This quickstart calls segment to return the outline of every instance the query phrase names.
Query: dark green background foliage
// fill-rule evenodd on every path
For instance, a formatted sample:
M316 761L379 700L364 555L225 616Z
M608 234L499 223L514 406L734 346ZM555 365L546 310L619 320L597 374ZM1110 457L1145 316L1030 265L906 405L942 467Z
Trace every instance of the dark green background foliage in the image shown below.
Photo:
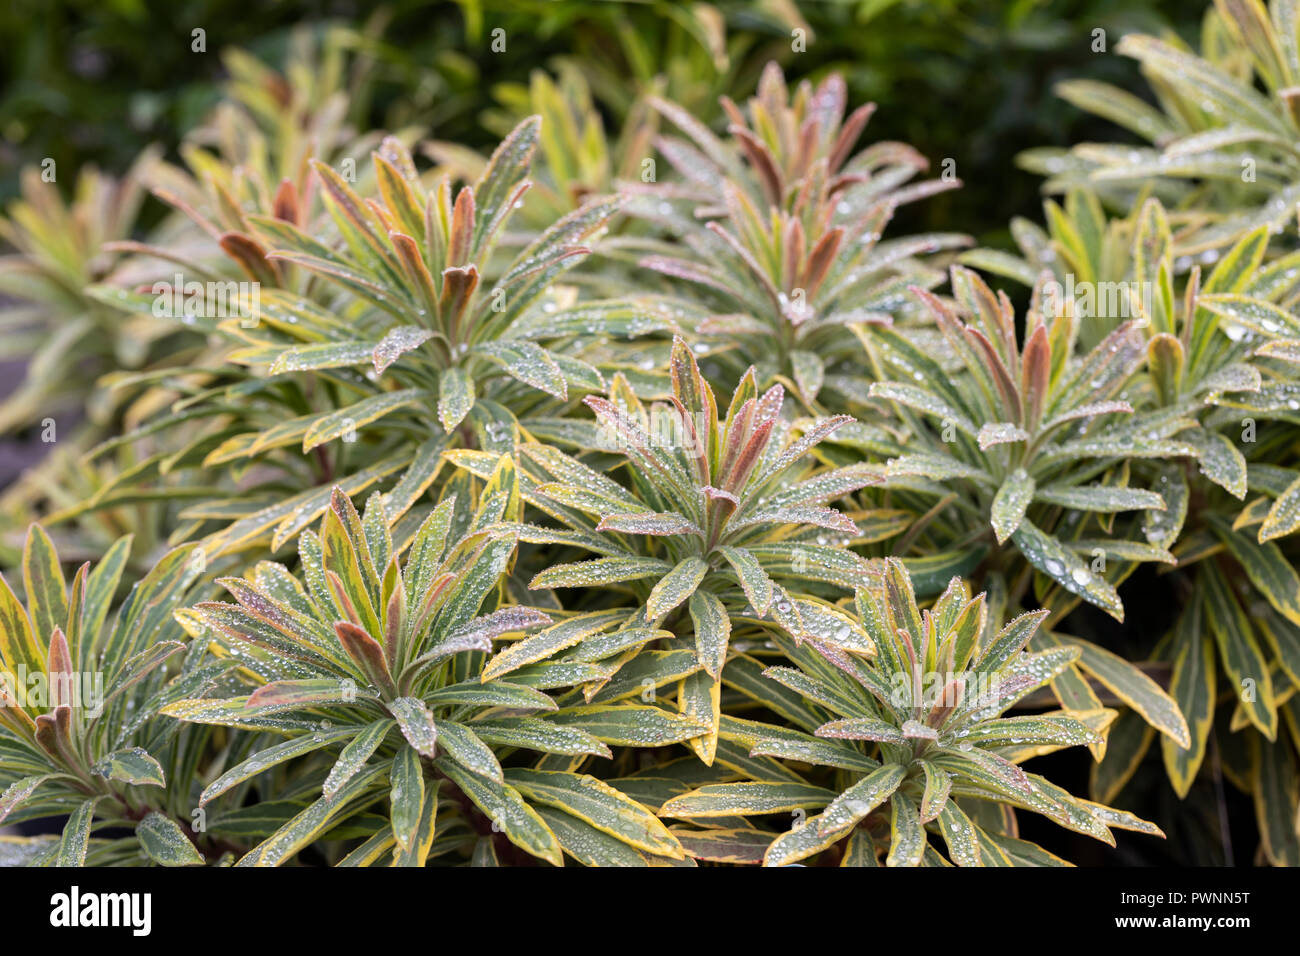
M368 51L381 65L378 80L358 105L372 128L390 128L412 122L428 124L433 136L484 149L502 132L485 128L481 117L495 84L526 82L530 71L559 57L581 59L614 76L687 75L686 58L708 61L699 44L671 18L672 3L466 2L460 4L238 3L227 0L71 2L64 0L16 0L0 12L0 163L8 169L52 156L59 164L93 162L110 171L124 170L145 140L173 144L216 102L223 48L242 46L272 64L280 61L292 25L332 19L375 31ZM777 3L718 3L728 23L731 55L726 69L698 72L685 105L716 112L716 93L751 89L765 60L778 58L791 79L841 71L849 84L850 102L877 101L870 136L911 142L935 163L952 156L966 188L901 214L926 218L917 228L936 225L996 242L1012 215L1039 215L1038 179L1015 168L1014 155L1027 148L1113 138L1113 128L1052 96L1051 85L1064 78L1090 78L1134 88L1138 70L1130 60L1092 51L1092 31L1105 29L1108 50L1122 33L1175 31L1194 40L1203 11L1202 5L1174 0L862 0L843 2L821 0L797 5L815 38L804 55L791 53L788 28ZM666 35L683 63L631 63L620 50L618 36L639 36L651 49ZM506 55L491 53L489 32L499 25L509 36ZM207 53L191 53L190 29L207 29ZM14 195L17 181L7 175L0 183L0 200ZM607 121L618 121L617 103L603 102Z

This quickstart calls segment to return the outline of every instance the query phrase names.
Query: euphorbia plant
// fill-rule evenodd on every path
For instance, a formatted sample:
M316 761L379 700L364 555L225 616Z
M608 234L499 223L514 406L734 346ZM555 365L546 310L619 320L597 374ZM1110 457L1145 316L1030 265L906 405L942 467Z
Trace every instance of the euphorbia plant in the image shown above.
M1126 469L1116 470L1113 462L1190 453L1186 447L1166 439L1182 424L1110 424L1116 415L1131 415L1134 407L1121 395L1143 363L1145 343L1135 320L1124 323L1076 362L1073 351L1081 323L1072 300L1062 301L1060 313L1049 317L1034 308L1029 311L1023 336L1018 336L1010 300L994 294L975 273L954 266L952 277L959 312L919 289L963 374L951 378L939 363L901 335L886 330L878 336L881 367L900 377L872 385L872 396L892 401L907 429L885 471L905 486L916 478L928 479L934 495L960 489L972 520L984 523L997 546L1010 541L1030 566L1063 590L1122 618L1122 604L1108 576L1078 555L1097 551L1132 560L1171 560L1163 549L1107 532L1109 520L1096 529L1105 536L1084 538L1085 525L1061 520L1070 511L1108 515L1130 511L1164 511L1165 501L1153 490L1129 486ZM1029 570L1018 571L1023 594Z
M935 234L881 241L881 234L898 206L961 184L953 177L903 186L929 162L906 144L881 142L854 154L855 144L876 107L864 104L846 117L847 93L843 77L833 73L815 88L805 80L791 93L778 66L766 66L748 116L724 97L730 141L722 141L680 108L660 99L653 102L690 140L662 137L657 145L682 179L654 187L630 211L667 225L687 248L669 247L644 258L641 265L687 282L693 309L701 312L694 329L737 374L754 365L761 386L780 381L808 410L844 410L866 399L861 347L853 334L867 324L891 324L894 314L909 309L908 285L937 286L944 276L919 258L924 254L969 244L966 236Z
M798 438L790 439L790 424L782 419L783 389L778 384L760 395L752 369L744 375L725 412L721 412L690 348L679 337L672 348L670 403L645 408L623 381L616 379L609 398L588 397L608 446L627 458L626 486L574 458L542 446L520 445L525 501L564 524L562 531L528 526L517 529L522 541L576 546L600 556L592 559L550 565L531 578L529 589L612 588L627 620L614 613L606 626L629 631L629 661L637 646L664 637L663 626L682 631L688 613L697 665L679 687L679 708L709 725L710 733L689 743L709 763L717 746L720 680L735 616L768 618L793 635L817 633L848 648L868 647L863 631L837 607L806 592L842 593L862 584L867 564L839 543L826 543L826 531L845 541L858 530L844 514L826 505L878 479L874 471L862 465L828 469L812 466L812 451L821 440L852 419L842 416L805 423ZM488 666L495 673L526 659L527 642ZM486 458L482 453L452 452L454 460L483 475Z
M1296 55L1300 12L1287 0L1215 0L1213 12L1205 18L1201 56L1185 48L1179 40L1136 34L1124 36L1114 50L1137 61L1156 98L1156 105L1112 85L1088 80L1067 81L1056 88L1059 95L1075 105L1121 126L1151 145L1082 143L1067 151L1055 148L1034 149L1021 156L1022 165L1050 176L1046 188L1057 192L1081 186L1096 189L1118 204L1129 205L1142 190L1154 187L1162 199L1179 207L1181 253L1210 253L1262 226L1279 233L1300 197L1300 152L1295 144L1300 125L1300 55Z
M306 531L300 541L301 581L282 566L265 561L247 578L222 579L237 604L204 603L179 616L195 637L214 640L221 657L232 657L255 683L251 693L231 697L178 700L164 711L184 721L283 734L287 740L256 752L209 783L200 797L201 805L289 760L324 749L336 752L331 764L321 764L310 788L322 794L241 858L240 865L278 865L382 799L389 805L379 823L359 822L364 840L340 861L346 865L369 865L388 860L399 866L422 866L432 856L462 851L480 862L496 859L506 840L534 857L562 866L562 850L587 863L607 852L590 830L608 835L635 851L680 858L682 849L647 809L591 777L518 761L521 753L609 756L608 747L579 727L549 722L556 702L530 684L548 685L544 674L515 682L480 679L479 668L495 639L551 622L541 610L516 606L495 607L500 579L515 548L514 537L499 533L499 521L518 506L513 467L505 457L471 517L449 496L421 524L400 561L381 497L372 498L363 518L337 490L316 534Z
M170 703L215 683L229 665L206 658L201 648L186 648L185 635L171 618L201 570L188 545L169 552L134 586L110 626L105 626L131 545L126 537L115 543L96 567L83 563L68 586L53 544L39 525L29 530L21 572L28 605L20 603L8 583L0 576L0 784L0 820L14 821L66 814L61 837L31 844L29 861L60 865L130 865L148 861L167 866L203 864L209 840L191 827L188 786L208 746L207 728L184 728L159 713ZM94 837L96 829L128 830L127 836ZM184 659L177 672L168 666L174 659Z
M1075 647L1024 653L1045 612L1023 613L999 629L980 594L972 600L967 584L955 578L931 608L919 610L905 567L890 558L876 587L856 593L856 615L874 642L875 654L868 660L814 638L800 644L775 634L779 648L798 668L778 664L764 670L777 713L789 710L783 699L796 702L799 730L731 720L724 732L748 744L754 757L778 757L814 767L819 778L710 784L665 802L660 815L696 821L820 810L782 833L769 832L764 865L787 865L838 847L840 866L888 866L945 865L932 840L941 840L951 861L959 866L1062 865L1063 861L1034 844L1017 838L1004 812L1012 807L1043 814L1064 827L1113 844L1110 826L1159 835L1159 829L1129 814L1080 799L1019 765L1029 758L1063 748L1094 742L1116 714L1106 709L1002 717L1015 703L1062 672L1079 654Z
M1296 685L1300 581L1294 572L1295 488L1300 488L1287 424L1295 421L1293 372L1300 327L1292 314L1300 291L1295 280L1296 252L1266 260L1270 231L1263 225L1246 233L1205 268L1196 264L1180 275L1179 236L1160 201L1150 198L1128 217L1108 219L1094 196L1074 191L1062 209L1048 203L1048 233L1019 228L1024 259L1017 264L995 256L983 260L1006 275L1029 279L1048 267L1059 284L1071 279L1090 295L1089 307L1102 334L1129 318L1138 320L1147 348L1146 363L1131 386L1138 432L1170 435L1169 456L1133 462L1132 471L1160 493L1167 507L1144 515L1142 531L1147 544L1167 549L1178 564L1163 569L1185 606L1155 655L1171 666L1170 692L1187 718L1188 737L1168 733L1160 745L1170 781L1180 797L1187 797L1210 749L1216 710L1229 710L1232 730L1249 738L1250 768L1234 780L1253 794L1268 857L1276 862L1294 858L1300 847L1284 822L1294 811L1283 782L1295 772L1295 750L1282 725L1286 701ZM1130 779L1153 740L1138 721L1117 722L1117 758L1103 762L1095 782L1098 799L1111 799ZM1117 290L1123 298L1106 301L1099 290ZM1132 571L1132 564L1117 569L1121 579Z
M208 535L204 547L215 554L266 542L278 548L323 511L333 482L352 495L381 480L389 485L389 513L398 518L435 481L443 448L458 445L497 449L508 447L526 416L562 408L570 391L596 391L605 385L600 372L577 355L545 348L537 340L570 340L579 332L598 338L605 323L626 324L636 305L610 299L557 308L557 280L592 251L585 243L603 231L618 203L598 198L551 226L498 274L489 261L498 238L529 184L526 177L539 131L534 117L522 123L498 149L478 183L454 194L447 179L427 191L405 146L389 137L374 155L377 196L363 197L339 174L319 161L313 165L337 239L324 242L298 227L292 217L249 215L260 268L276 273L291 265L316 277L317 292L309 299L272 281L260 288L250 318L226 319L218 325L234 347L229 360L253 370L184 399L185 418L207 423L166 471L170 481L199 465L237 477L254 464L268 465L263 489L244 488L245 507L232 509L226 501L198 502L190 512L202 519L240 515ZM172 424L161 420L140 430L143 437ZM300 487L286 498L274 489L283 482ZM672 327L652 317L642 328ZM156 462L140 479L161 473Z
M1162 172L1203 179L1192 192L1111 150L1079 150L1109 168L1045 207L1045 226L1012 223L1019 254L975 249L945 273L957 234L881 238L898 205L956 185L952 178L909 184L928 163L903 144L856 145L872 107L850 110L842 77L789 84L773 65L743 107L723 98L724 132L653 93L682 88L686 73L629 88L585 71L593 97L657 110L609 143L582 81L498 89L514 131L482 162L460 144L421 144L418 130L371 131L344 101L339 47L276 75L235 54L232 97L181 149L188 172L155 166L152 182L179 212L161 230L93 251L80 231L60 264L115 251L113 284L63 283L45 321L84 305L148 312L169 339L136 371L101 349L122 425L79 462L70 448L6 501L47 515L65 557L108 550L101 568L67 579L43 531L29 533L24 565L0 591L0 656L61 689L44 701L9 689L0 719L0 814L20 823L57 815L61 837L0 838L10 852L38 862L467 865L922 864L1059 865L1056 846L1021 838L1019 811L1112 844L1113 830L1160 831L1112 804L1166 778L1136 770L1158 732L1176 795L1207 794L1217 772L1254 798L1263 861L1294 862L1300 649L1297 273L1290 215L1257 205L1288 194L1292 4L1224 1L1211 25L1213 70L1167 45L1128 39L1157 79L1161 116L1113 94L1104 106L1160 139ZM243 314L156 317L148 278L179 266L189 278L256 282ZM1037 756L1071 747L1094 767L1090 801L1033 772ZM103 713L80 713L63 697L62 676L100 669L107 679ZM27 263L61 249L61 236L23 212ZM1184 605L1168 618L1131 613L1148 587L1166 586ZM1260 147L1259 182L1229 183L1223 161ZM967 266L1021 283L1021 310ZM142 579L104 637L119 578ZM129 339L136 320L112 312L104 330ZM531 176L544 183L544 200L525 207Z

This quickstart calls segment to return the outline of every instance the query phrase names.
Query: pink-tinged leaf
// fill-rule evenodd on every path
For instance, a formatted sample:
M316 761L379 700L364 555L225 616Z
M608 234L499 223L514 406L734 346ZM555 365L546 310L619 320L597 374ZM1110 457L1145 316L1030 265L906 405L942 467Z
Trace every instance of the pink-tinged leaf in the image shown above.
M1021 390L1025 405L1025 426L1033 432L1040 422L1046 403L1050 381L1051 358L1049 337L1045 326L1039 325L1026 341L1023 352L1021 375Z
M441 315L438 295L433 278L421 254L419 246L411 236L394 230L388 233L409 289L414 291L413 299L415 303L422 307L425 322L432 324Z
M730 460L730 470L720 471L718 479L721 486L732 493L739 494L743 492L753 471L763 457L775 423L775 418L761 418L762 410L762 398L755 406L754 424L751 432L735 442L737 449L734 457L728 456ZM728 446L732 444L732 436L728 434Z
M382 646L370 635L355 624L340 621L334 624L335 632L349 656L371 684L390 694L396 693L396 686L388 667Z
M402 144L393 137L386 137L381 146L380 151L372 154L376 176L376 183L383 198L383 204L389 215L395 218L402 232L411 236L422 236L424 231L422 204L413 187L415 179L409 155ZM407 167L411 167L412 175L407 176Z
M697 333L708 335L733 335L737 336L758 335L766 335L770 333L770 329L762 323L743 313L713 314L696 323Z
M170 191L162 188L155 188L150 190L156 198L180 211L199 226L211 239L219 241L222 233L220 229L207 218L199 213L192 206Z
M438 312L443 322L450 331L453 341L461 341L465 314L479 281L478 269L473 265L461 267L452 267L442 270L442 288L438 303Z
M708 222L705 227L726 244L748 270L747 278L760 287L773 307L780 308L782 295L767 270L737 236L716 222Z
M814 297L840 252L844 237L844 229L836 228L824 234L809 254L805 267L799 279L799 288L803 288L809 301Z
M56 627L52 634L48 650L46 670L49 682L49 692L50 708L55 709L63 705L76 705L76 701L65 696L72 694L74 689L70 685L73 673L73 665L67 641L61 629Z
M219 243L221 247L253 282L272 287L279 287L284 283L278 265L273 261L266 258L267 250L249 236L242 233L229 232L221 236Z
M834 174L846 163L858 138L876 110L876 103L867 103L857 108L844 123L840 130L834 146L829 154L828 172Z
M447 264L453 268L467 264L472 251L475 217L475 205L473 189L465 186L458 194L452 211L452 225L448 239Z
M284 178L280 183L273 200L272 209L272 215L276 218L296 226L301 225L301 206L296 188L290 179Z
M350 681L338 679L308 679L279 681L263 685L248 697L246 706L250 709L270 707L301 706L348 701L358 694L358 690ZM369 696L363 690L359 696Z
M700 490L706 501L706 524L715 527L723 527L739 506L739 497L729 492L709 486L705 486Z
M673 393L690 446L687 452L692 452L697 479L702 485L710 480L710 463L716 435L718 418L716 402L713 393L701 375L692 350L679 335L674 337L670 360L670 369Z
M729 296L735 297L737 292L721 281L704 266L690 260L655 255L645 257L638 262L640 266L672 277L707 286L722 292Z
M783 179L770 150L764 143L743 127L733 125L728 127L728 132L736 139L757 175L764 192L764 197L771 206L779 207L783 200Z
M35 736L38 743L46 752L57 759L64 761L76 760L71 741L71 707L64 705L53 709L52 714L42 714L36 717L36 725Z
M311 165L341 218L357 234L357 238L366 245L379 260L391 261L377 230L380 218L362 201L360 196L326 163L313 158Z
M965 334L982 358L984 367L990 373L1001 399L1004 413L1016 422L1022 421L1023 410L1018 390L998 352L984 333L968 325L965 329Z

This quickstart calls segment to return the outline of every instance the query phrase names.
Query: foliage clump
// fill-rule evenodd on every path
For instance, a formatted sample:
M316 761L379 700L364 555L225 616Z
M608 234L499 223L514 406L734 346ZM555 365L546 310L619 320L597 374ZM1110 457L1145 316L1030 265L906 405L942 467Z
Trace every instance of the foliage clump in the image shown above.
M885 236L900 206L961 186L953 177L913 182L929 161L906 143L858 144L874 106L852 106L842 76L789 82L775 63L711 115L673 84L619 89L627 127L608 139L591 80L568 63L498 93L500 142L487 157L412 129L366 130L345 91L368 68L333 44L297 46L283 75L235 53L228 97L181 148L182 167L147 156L120 184L89 174L69 206L33 175L0 231L15 248L2 279L24 302L4 320L34 352L28 382L0 408L0 422L31 425L55 398L91 408L73 443L0 501L18 534L0 564L0 822L59 819L58 834L4 838L11 858L49 864L273 865L1064 865L1064 854L1021 837L1020 813L1109 844L1165 835L1129 808L1156 805L1141 767L1159 738L1159 787L1199 806L1223 776L1253 798L1261 863L1300 864L1300 431L1300 256L1295 243L1296 5L1218 2L1202 59L1158 39L1124 39L1158 92L1158 110L1119 90L1072 83L1062 94L1151 139L1153 146L1031 152L1025 164L1051 173L1043 225L1013 221L1014 253L949 233ZM1037 773L1034 759L1072 747L1094 767L1086 796ZM168 282L236 287L223 306L168 311ZM1147 589L1173 596L1155 634L1121 630ZM142 183L172 211L153 229L135 220ZM1257 179L1231 181L1240 159L1256 160Z

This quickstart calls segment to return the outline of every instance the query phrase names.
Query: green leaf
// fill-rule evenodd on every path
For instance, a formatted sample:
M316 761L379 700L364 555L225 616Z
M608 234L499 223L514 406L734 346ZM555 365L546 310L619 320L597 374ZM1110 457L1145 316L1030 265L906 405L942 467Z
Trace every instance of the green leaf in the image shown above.
M774 594L774 586L772 581L752 554L743 548L724 546L718 549L731 566L737 577L744 593L758 615L765 615L769 610Z
M1277 866L1300 866L1300 837L1297 833L1297 819L1296 808L1300 799L1300 783L1291 749L1283 745L1270 745L1257 737L1251 742L1255 766L1254 799L1263 850L1270 862Z
M55 854L54 865L61 867L84 867L94 816L94 809L100 798L93 798L83 802L74 809L64 827Z
M1277 726L1276 706L1269 669L1256 640L1250 620L1237 601L1223 572L1211 561L1200 576L1205 583L1203 594L1208 622L1217 642L1224 670L1248 718L1270 740L1275 739Z
M905 740L900 730L892 723L876 718L849 718L829 722L817 728L816 736L852 740L868 740L903 745Z
M1168 735L1161 740L1163 761L1172 786L1180 798L1185 798L1203 761L1214 716L1216 680L1214 642L1204 625L1202 601L1190 601L1184 608L1175 629L1173 652L1174 656L1170 687L1170 691L1188 722L1188 741L1181 745Z
M1024 520L1013 536L1013 541L1030 563L1068 591L1105 610L1118 620L1123 620L1123 606L1113 586L1093 571L1074 554L1066 550L1059 540L1049 536L1029 522Z
M609 758L612 754L607 746L585 731L575 727L568 727L555 724L550 721L531 717L476 719L471 725L479 738L490 743L511 747L520 747L540 752L574 756L581 755L594 755Z
M12 673L22 664L30 674L45 673L45 652L37 640L27 613L1 574L0 577L0 660Z
M142 748L135 748L116 751L95 765L94 773L105 778L133 785L142 785L166 787L165 776L161 765Z
M580 774L512 768L506 774L507 782L532 802L556 807L583 821L595 829L614 837L627 844L654 854L681 859L686 855L677 840L649 810L605 782L586 774Z
M1244 569L1250 580L1274 609L1294 624L1300 625L1300 577L1279 546L1271 542L1261 543L1246 533L1233 530L1229 521L1223 515L1211 514L1209 520L1212 528L1231 554Z
M552 711L558 706L549 696L528 686L498 681L480 684L476 680L439 688L425 695L424 700L429 706L448 705L472 705L484 707L504 707L515 710L529 710Z
M176 822L160 813L153 811L144 817L136 827L136 834L147 856L155 863L166 867L201 865L206 861Z
M307 452L320 445L351 432L355 432L365 425L375 421L398 409L415 405L426 397L426 391L417 387L374 395L342 408L316 421L303 437L303 451Z
M976 828L970 819L954 800L949 799L943 806L938 815L939 827L947 846L949 858L959 867L972 867L981 865L979 838Z
M689 598L689 610L695 630L697 658L707 674L717 679L725 662L731 630L731 621L721 601L715 595L698 589Z
M660 815L686 819L741 816L751 814L787 813L800 809L814 809L824 807L836 797L833 791L806 784L783 782L742 782L736 783L709 784L673 798L660 807Z
M487 777L499 783L503 782L502 769L493 751L467 726L449 721L439 720L437 724L438 733L437 740L440 747L453 760L470 771Z
M370 362L372 357L372 346L366 342L330 342L298 346L283 350L274 350L279 353L270 362L270 375L277 375L285 373L354 366ZM247 350L231 356L230 360L244 364L265 365L271 354L251 353Z
M567 397L567 383L563 373L550 354L535 343L521 340L489 342L476 346L475 352L498 364L511 376L562 401Z
M0 824L4 821L13 810L22 805L25 800L35 791L40 784L53 778L55 774L44 774L22 778L9 785L0 796Z
M492 236L512 210L512 204L517 200L516 191L528 172L536 146L541 120L539 116L530 116L521 122L500 144L494 152L474 190L476 212L473 239L473 252L477 259Z
M1258 533L1258 540L1262 543L1300 531L1300 478L1296 478L1272 504Z
M438 419L446 432L451 433L464 419L475 403L475 383L468 373L457 366L444 370L439 379Z
M344 785L358 773L383 742L388 733L394 725L394 721L384 718L373 722L354 736L343 749L327 776L322 788L323 794L326 798L333 798ZM350 727L347 733L353 733Z
M423 867L433 846L437 813L439 784L435 782L433 786L426 788L424 793L417 823L410 836L408 846L403 846L399 843L394 852L394 866L403 867Z
M1115 654L1093 643L1062 636L1066 643L1081 647L1079 664L1118 697L1140 714L1148 723L1181 747L1187 747L1191 740L1187 723L1175 700L1137 667Z
M293 817L270 836L238 861L237 866L279 866L317 839L340 819L348 816L364 803L374 800L374 791L389 770L387 764L367 768L349 781L331 798L321 798Z
M1244 457L1228 437L1220 433L1199 429L1182 433L1178 437L1195 448L1200 472L1211 481L1222 487L1238 499L1244 499L1247 489L1247 464Z
M902 795L895 793L890 799L891 816L890 821L891 846L886 861L886 866L919 866L927 846L925 831L920 822L916 807Z
M796 385L800 393L800 397L805 404L810 405L815 402L823 384L825 375L825 368L821 357L815 353L799 350L794 350L788 353Z
M810 817L805 822L782 834L773 841L764 855L763 866L785 866L813 855L825 849L844 837L846 832L839 830L826 834L819 832L817 817Z
M390 817L393 833L398 846L409 853L413 848L424 810L425 796L425 785L419 753L412 746L401 747L391 763L390 782Z
M694 859L720 863L749 864L761 863L765 852L772 842L775 835L767 831L744 828L692 830L684 829L673 831L688 855Z
M434 763L469 799L493 821L494 828L504 833L510 841L532 855L558 866L563 866L561 846L553 833L536 811L527 804L520 793L511 786L500 784L480 775L471 773L448 759L440 758Z
M645 857L632 846L593 827L586 822L560 810L543 805L536 808L540 817L554 834L565 852L586 866L644 867L649 865Z
M1002 484L993 500L991 512L991 522L1000 545L1017 530L1023 520L1028 507L1035 495L1035 481L1024 469L1016 469Z
M1076 746L1093 744L1098 736L1082 721L1063 714L1029 715L981 721L964 732L963 741L988 747L1024 746L1028 747L1051 746Z
M605 743L623 746L659 746L682 742L710 731L709 726L686 716L672 713L653 706L643 705L619 704L582 706L563 709L550 718L556 723L583 730Z
M692 556L681 561L654 586L646 602L646 616L651 620L657 620L678 606L695 592L709 570L708 564L700 558Z
M1156 493L1140 489L1099 485L1083 486L1050 485L1039 487L1034 497L1038 500L1076 510L1106 513L1148 509L1165 510L1165 500Z
M68 616L67 591L57 553L47 534L39 525L34 524L29 527L24 549L22 566L24 584L32 622L38 640L47 644L56 628L64 629Z
M403 735L418 754L431 758L435 755L438 736L438 729L431 712L420 699L409 697L402 697L388 703L388 709L397 722Z
M597 587L661 575L671 567L661 560L643 557L609 557L553 566L537 574L529 584L529 588L534 590L559 587Z
M552 625L535 634L516 643L498 653L483 668L481 679L485 683L499 678L526 665L541 661L581 642L585 639L622 621L626 615L623 611L602 611L575 615Z
M841 831L854 825L890 798L901 784L908 770L901 764L891 763L878 768L859 780L836 797L818 818L819 833L826 834Z

